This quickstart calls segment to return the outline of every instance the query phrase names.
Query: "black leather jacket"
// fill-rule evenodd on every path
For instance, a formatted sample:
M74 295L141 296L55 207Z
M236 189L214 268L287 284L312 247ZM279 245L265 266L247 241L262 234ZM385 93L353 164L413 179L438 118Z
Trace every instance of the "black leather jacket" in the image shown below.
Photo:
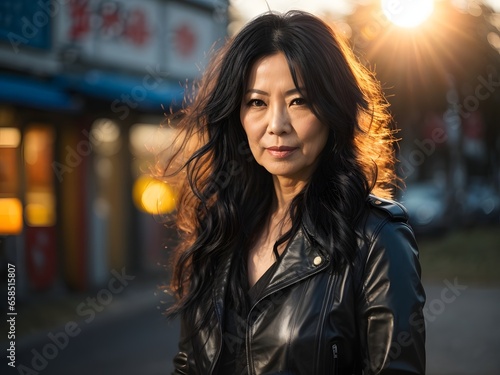
M366 214L358 228L360 232L359 251L355 263L339 273L332 273L329 256L312 247L301 232L295 236L260 299L252 307L247 323L246 342L248 374L409 374L425 374L425 327L422 309L425 301L425 295L421 282L417 247L412 230L408 225L406 212L399 204L370 196ZM175 374L213 374L221 350L225 287L230 264L218 275L213 295L216 312L211 332L202 330L192 340L179 344L180 350L174 360ZM181 340L185 325L190 323L183 320L181 324Z

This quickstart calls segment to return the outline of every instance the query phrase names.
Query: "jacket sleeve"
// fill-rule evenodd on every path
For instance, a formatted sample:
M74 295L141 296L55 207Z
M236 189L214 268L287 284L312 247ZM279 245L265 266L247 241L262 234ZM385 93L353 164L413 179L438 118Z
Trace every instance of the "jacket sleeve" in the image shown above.
M403 375L418 374L425 374L425 323L423 313L423 308L425 301L425 293L421 284L417 245L411 228L403 221L387 220L372 237L362 268L361 283L357 297L357 313L360 338L363 373L373 375L399 374Z
M189 360L192 359L192 352L191 347L190 340L188 340L186 334L186 330L184 326L184 319L181 318L181 323L179 343L179 350L173 359L174 371L172 375L187 375L189 372Z

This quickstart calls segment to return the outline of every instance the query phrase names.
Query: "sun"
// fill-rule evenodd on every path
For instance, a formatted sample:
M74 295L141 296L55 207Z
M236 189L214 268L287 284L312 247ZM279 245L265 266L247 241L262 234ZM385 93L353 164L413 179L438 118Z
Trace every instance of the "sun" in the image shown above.
M417 26L424 22L432 13L434 9L434 0L381 0L381 6L384 14L392 23L398 26L406 28L412 28Z

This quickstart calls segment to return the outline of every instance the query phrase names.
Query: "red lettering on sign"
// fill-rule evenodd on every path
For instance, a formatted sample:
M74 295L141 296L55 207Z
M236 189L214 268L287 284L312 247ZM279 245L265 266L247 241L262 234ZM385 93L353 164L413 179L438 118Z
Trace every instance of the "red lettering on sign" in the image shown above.
M177 51L184 57L189 57L193 52L195 48L196 44L196 36L190 27L186 24L181 24L174 32L174 44Z
M119 5L115 2L110 1L102 4L101 9L101 26L100 28L101 34L107 37L113 38L117 37L121 35L123 31L122 21L120 15L120 10Z
M129 14L126 25L125 31L125 35L134 45L141 46L147 43L150 33L147 26L146 17L145 12L141 9L133 9Z
M89 0L70 0L69 7L71 24L69 33L72 40L77 40L85 36L90 30L90 21Z

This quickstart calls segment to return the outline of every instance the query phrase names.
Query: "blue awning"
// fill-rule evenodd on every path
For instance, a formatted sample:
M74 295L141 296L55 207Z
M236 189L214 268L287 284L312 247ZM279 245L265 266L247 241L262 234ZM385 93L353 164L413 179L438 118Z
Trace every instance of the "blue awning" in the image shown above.
M13 75L0 74L0 102L4 102L34 108L46 110L73 111L77 111L82 108L82 103L78 100L70 95L51 81L42 81L32 78Z
M58 83L70 90L74 90L81 93L94 97L110 101L112 110L118 109L122 106L127 106L131 109L150 110L158 111L162 109L162 105L166 110L171 106L177 107L181 105L184 98L184 89L180 84L169 81L162 77L156 76L152 73L141 77L111 73L98 70L91 70L83 74L63 74L58 77Z

